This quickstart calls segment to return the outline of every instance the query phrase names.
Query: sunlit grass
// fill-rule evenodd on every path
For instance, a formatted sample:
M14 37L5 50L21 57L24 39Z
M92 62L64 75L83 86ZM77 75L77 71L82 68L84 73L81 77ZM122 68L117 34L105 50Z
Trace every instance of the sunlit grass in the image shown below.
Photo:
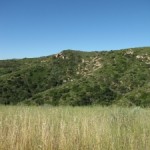
M96 106L92 107L42 107L10 106L0 106L0 150L36 150L40 149L45 150L150 150L150 109L134 108L105 107Z

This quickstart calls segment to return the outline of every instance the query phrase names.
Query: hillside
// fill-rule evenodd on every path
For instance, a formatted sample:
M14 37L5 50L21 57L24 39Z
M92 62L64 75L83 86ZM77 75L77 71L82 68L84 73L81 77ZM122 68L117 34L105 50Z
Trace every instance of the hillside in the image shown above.
M35 58L31 59L25 58L26 59L0 60L0 104L21 104L23 103L28 105L33 104L41 105L47 103L45 104L58 105L70 105L74 106L79 105L96 105L94 104L109 105L114 104L126 106L130 106L134 105L139 106L150 106L150 47L146 47L142 48L135 48L129 49L94 52L86 52L69 50L65 50L58 54L45 57Z

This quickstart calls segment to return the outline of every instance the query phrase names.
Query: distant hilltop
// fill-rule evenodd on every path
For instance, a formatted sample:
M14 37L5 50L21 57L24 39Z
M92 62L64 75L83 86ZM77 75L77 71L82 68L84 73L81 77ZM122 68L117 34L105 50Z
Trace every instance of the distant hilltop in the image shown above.
M19 104L30 105L41 105L45 104L54 105L70 105L74 106L89 105L113 105L111 104L126 106L140 106L145 107L150 106L150 47L143 47L141 48L132 48L120 50L103 51L87 52L71 50L65 50L57 54L49 56L37 58L24 59L0 60L0 104L11 105Z

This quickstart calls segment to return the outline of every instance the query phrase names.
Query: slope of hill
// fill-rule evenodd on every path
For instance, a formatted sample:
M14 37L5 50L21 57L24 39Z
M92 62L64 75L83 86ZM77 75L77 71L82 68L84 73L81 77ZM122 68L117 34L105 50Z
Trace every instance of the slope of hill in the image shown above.
M113 51L87 52L68 50L63 51L58 54L45 57L35 58L31 59L9 60L0 60L0 104L18 104L22 103L29 104L35 104L40 105L45 103L53 105L90 105L94 104L109 105L114 104L132 106L132 105L143 106L150 106L150 47L146 47L142 48L136 48Z

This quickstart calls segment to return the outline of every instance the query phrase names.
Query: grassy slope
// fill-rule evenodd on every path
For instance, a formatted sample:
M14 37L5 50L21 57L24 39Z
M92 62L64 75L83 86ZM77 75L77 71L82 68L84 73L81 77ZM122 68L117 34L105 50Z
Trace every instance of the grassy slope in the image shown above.
M108 107L33 107L29 107L7 106L9 107L0 106L0 149L5 150L28 150L34 149L55 150L76 150L80 149L85 150L131 150L149 150L150 144L150 109L144 109L136 107L130 108Z
M56 58L56 56L52 56L30 59L14 60L10 60L0 61L0 103L10 104L16 104L22 102L24 102L28 104L32 103L39 104L48 103L54 105L85 105L96 104L109 105L115 103L122 105L131 105L150 106L150 76L149 78L150 70L150 48L148 47L146 48L142 48L128 49L116 51L104 52L89 52L73 51L69 50L63 51L61 55Z

